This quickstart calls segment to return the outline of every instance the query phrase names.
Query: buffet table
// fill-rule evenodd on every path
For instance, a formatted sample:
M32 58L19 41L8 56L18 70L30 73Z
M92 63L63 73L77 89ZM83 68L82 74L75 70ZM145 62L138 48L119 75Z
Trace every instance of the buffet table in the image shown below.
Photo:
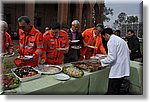
M60 81L55 79L54 76L55 75L43 75L40 78L25 82L21 82L21 84L18 88L14 89L16 90L16 93L3 93L6 94L53 94L70 95L79 95L96 94L101 95L106 93L107 92L108 82L108 78L110 67L108 66L106 67L105 67L100 70L93 72L88 72L84 71L84 76L80 78L70 78L69 80L65 81ZM142 94L142 67L141 67L139 62L137 62L131 61L131 75L129 78L131 85L130 92L133 93L138 94ZM65 64L63 65L60 66L68 65L72 65L70 64Z

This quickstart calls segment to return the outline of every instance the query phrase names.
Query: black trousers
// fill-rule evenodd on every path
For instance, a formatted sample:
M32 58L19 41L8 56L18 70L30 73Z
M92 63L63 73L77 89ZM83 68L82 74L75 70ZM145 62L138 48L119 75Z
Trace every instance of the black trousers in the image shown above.
M108 86L107 95L119 95L120 93L121 83L122 85L124 77L120 78L109 78L109 82Z

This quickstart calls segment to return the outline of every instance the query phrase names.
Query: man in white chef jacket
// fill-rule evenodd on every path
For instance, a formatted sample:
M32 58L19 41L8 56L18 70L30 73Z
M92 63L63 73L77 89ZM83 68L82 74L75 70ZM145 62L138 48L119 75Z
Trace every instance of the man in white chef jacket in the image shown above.
M130 64L129 49L127 43L121 38L113 34L113 30L110 28L106 28L105 30L104 28L103 34L102 34L106 41L108 41L107 45L108 49L108 56L104 59L101 60L102 67L105 64L109 64L111 67L109 75L109 79L108 90L107 94L112 95L118 95L120 90L121 85L123 81L123 80L125 77L130 75Z

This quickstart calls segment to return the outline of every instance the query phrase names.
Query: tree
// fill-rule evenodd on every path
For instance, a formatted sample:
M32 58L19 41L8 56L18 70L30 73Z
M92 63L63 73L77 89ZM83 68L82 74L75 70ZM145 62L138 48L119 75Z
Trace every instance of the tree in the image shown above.
M127 22L130 23L134 23L138 22L138 17L136 16L127 16Z
M105 21L107 22L111 21L110 20L109 16L113 16L113 12L114 10L110 8L104 7L104 12L103 19L104 23Z
M115 20L115 22L113 24L113 28L115 29L119 29L119 28L121 25L121 23L125 23L126 22L127 14L123 12L121 12L118 16L117 20Z
M134 23L138 22L138 16L128 16L126 13L122 12L118 15L118 17L113 24L113 28L115 29L119 29L120 28L122 23Z
M127 14L123 12L121 12L118 16L118 22L121 23L125 23L126 21Z

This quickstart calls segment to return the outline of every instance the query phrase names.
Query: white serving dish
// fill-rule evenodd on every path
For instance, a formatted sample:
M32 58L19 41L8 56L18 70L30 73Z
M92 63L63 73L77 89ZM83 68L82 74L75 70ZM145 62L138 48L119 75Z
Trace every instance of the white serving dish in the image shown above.
M38 67L32 68L42 74L56 74L61 72L62 71L62 67L61 67L57 65L40 65L36 66ZM59 68L59 71L57 72L47 72L39 70L41 68L48 68L49 67L55 67Z
M23 81L27 81L41 77L41 74L39 73L36 75L24 78L20 78L19 76L15 74L15 72L14 71L18 68L15 68L11 69L12 73L18 78L21 80L19 81L25 82Z

